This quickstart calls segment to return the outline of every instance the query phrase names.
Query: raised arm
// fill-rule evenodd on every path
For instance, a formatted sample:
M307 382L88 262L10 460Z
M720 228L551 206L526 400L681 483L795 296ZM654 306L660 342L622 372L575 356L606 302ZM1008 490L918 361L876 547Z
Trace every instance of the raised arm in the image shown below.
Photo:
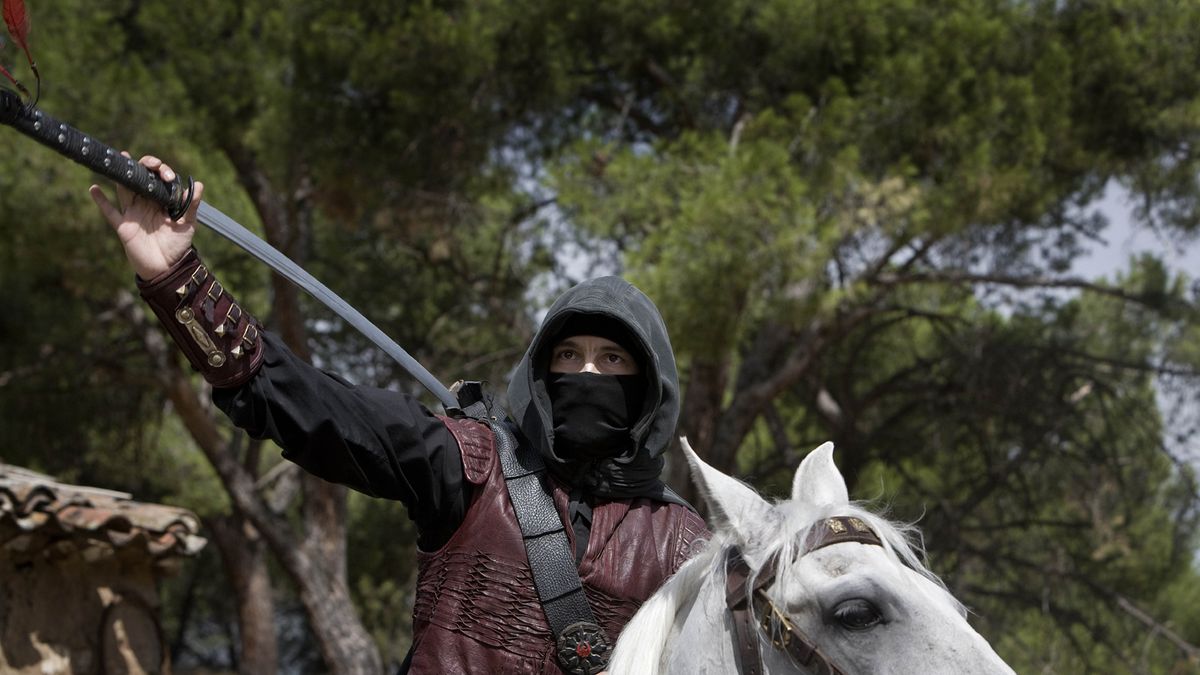
M194 204L179 220L169 218L159 206L118 187L115 206L98 186L92 186L91 195L119 238L137 275L140 293L194 367L213 385L213 401L239 426L256 438L269 438L284 448L284 456L316 475L374 496L403 501L420 532L420 545L428 550L442 545L462 521L471 491L464 479L459 447L444 423L413 398L398 392L354 385L314 367L292 354L278 337L266 331L217 280L192 246L196 213L204 185L197 183ZM174 180L174 171L155 157L146 156L139 161L166 181Z
M213 402L254 438L271 438L284 449L283 456L317 476L373 496L402 501L419 529L419 543L424 550L436 550L451 536L464 517L472 489L464 479L461 451L445 423L413 397L394 391L352 384L339 377L310 366L287 349L278 336L266 331L262 346L263 362L258 373L242 387L213 389Z

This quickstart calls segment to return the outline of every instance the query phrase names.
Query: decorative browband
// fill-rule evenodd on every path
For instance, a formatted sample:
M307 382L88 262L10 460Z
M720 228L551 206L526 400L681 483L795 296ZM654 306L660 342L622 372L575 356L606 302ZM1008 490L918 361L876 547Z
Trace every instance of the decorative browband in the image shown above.
M834 516L825 519L814 524L805 540L805 552L811 552L830 545L848 542L856 542L871 545L883 546L882 542L870 526L858 517Z
M193 366L215 387L236 387L248 381L262 364L261 329L259 322L239 305L202 263L195 249L190 249L184 257L164 273L149 281L137 280L142 296Z

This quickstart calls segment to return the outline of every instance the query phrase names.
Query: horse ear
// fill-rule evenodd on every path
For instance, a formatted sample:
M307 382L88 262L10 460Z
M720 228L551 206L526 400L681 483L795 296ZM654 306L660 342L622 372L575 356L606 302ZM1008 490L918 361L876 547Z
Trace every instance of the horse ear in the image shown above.
M811 452L801 463L794 477L792 491L792 499L813 505L844 504L849 502L848 490L844 479L833 460L834 445L830 442L826 442Z
M693 450L685 437L681 437L680 441L691 470L692 478L699 488L709 508L716 529L730 528L735 532L746 532L755 524L762 523L770 508L769 504L750 487L738 480L727 475L704 462Z

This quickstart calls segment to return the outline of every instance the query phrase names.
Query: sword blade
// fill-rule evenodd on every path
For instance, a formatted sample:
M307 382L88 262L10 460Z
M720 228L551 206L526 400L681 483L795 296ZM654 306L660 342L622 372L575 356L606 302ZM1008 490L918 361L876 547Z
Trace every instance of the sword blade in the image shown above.
M231 218L206 202L201 202L197 214L198 222L231 241L267 266L304 290L331 309L340 317L379 347L427 389L436 396L447 410L459 407L456 398L446 387L399 345L365 317L322 283L280 252Z

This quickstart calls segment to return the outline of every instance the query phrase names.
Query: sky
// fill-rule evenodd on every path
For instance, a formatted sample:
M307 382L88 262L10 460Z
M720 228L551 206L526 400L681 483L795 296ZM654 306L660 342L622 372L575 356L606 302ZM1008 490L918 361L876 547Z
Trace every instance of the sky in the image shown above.
M1118 272L1126 269L1131 256L1146 252L1160 254L1170 269L1187 274L1193 280L1200 276L1200 240L1194 240L1182 246L1144 228L1134 228L1132 216L1133 206L1128 192L1117 183L1110 181L1103 198L1093 205L1093 209L1105 214L1111 223L1104 233L1107 245L1093 245L1090 255L1079 258L1073 268L1073 274L1090 280L1103 276L1111 278Z
M1161 256L1167 267L1176 273L1183 273L1189 278L1195 295L1200 296L1200 240L1183 243L1173 242L1146 228L1135 227L1132 216L1133 207L1128 192L1114 182L1110 182L1103 197L1093 207L1109 218L1110 224L1104 233L1105 243L1094 245L1089 255L1080 257L1072 269L1073 275L1088 279L1103 277L1111 279L1119 272L1127 269L1131 256L1149 252ZM1194 393L1182 399L1175 399L1160 386L1156 389L1160 412L1166 420L1174 420L1175 429L1169 428L1164 441L1171 454L1200 468L1200 439L1190 433L1191 425L1197 424L1200 413L1190 402L1195 400ZM1182 405L1183 419L1172 416L1171 411L1178 405Z

